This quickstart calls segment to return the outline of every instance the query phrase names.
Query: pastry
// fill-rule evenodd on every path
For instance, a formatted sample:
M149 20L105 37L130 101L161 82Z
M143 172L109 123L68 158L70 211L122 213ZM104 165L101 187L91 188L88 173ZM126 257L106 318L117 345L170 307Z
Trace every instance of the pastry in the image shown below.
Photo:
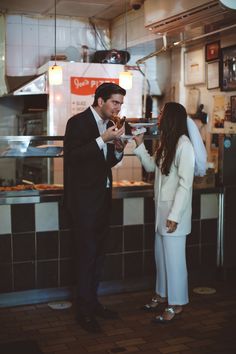
M118 129L120 129L123 125L125 122L126 118L125 116L121 118L118 116L116 116L114 115L111 120L114 122Z

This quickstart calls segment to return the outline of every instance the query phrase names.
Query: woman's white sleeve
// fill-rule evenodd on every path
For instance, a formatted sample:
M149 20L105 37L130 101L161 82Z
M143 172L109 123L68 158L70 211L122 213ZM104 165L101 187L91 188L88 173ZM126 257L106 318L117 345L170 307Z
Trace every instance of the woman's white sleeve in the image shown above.
M154 172L156 167L155 158L149 154L145 147L144 143L142 143L142 144L135 148L134 153L140 160L142 165L146 171L147 172Z

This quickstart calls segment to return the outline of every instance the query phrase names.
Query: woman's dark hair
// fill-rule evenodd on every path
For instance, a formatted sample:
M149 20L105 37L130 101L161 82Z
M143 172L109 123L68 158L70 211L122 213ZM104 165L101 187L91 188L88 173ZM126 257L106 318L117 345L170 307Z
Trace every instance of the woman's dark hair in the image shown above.
M159 145L156 152L156 164L160 167L162 174L167 175L169 174L171 165L175 155L176 149L177 144L180 136L184 135L188 136L187 121L187 114L185 108L181 104L174 102L169 102L165 104L160 116L159 130L160 132L160 140Z
M126 95L126 90L124 89L120 86L114 83L104 83L97 87L95 93L93 105L95 108L98 104L98 98L101 97L105 102L114 94L120 94L124 96Z

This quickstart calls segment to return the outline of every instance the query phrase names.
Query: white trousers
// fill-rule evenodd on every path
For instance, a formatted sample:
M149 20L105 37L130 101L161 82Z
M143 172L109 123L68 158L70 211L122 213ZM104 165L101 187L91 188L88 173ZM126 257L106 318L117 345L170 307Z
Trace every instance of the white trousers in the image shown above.
M155 250L156 272L156 293L163 297L167 297L169 305L183 305L189 303L188 292L188 278L186 262L186 236L162 236L157 232L155 236Z

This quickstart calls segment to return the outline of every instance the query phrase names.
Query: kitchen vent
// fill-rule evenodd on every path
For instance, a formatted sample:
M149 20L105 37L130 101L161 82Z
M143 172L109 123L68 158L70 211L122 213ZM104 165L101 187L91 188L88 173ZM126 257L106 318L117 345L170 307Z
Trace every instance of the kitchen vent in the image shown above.
M30 81L26 83L19 88L13 91L12 95L26 95L43 94L47 94L48 92L47 77L45 73L43 74L42 74Z
M156 33L164 34L171 33L176 33L186 29L186 27L197 27L224 19L226 14L230 13L230 10L221 7L218 0L208 1L210 0L183 0L178 2L171 0L146 0L144 4L145 23L145 27Z

